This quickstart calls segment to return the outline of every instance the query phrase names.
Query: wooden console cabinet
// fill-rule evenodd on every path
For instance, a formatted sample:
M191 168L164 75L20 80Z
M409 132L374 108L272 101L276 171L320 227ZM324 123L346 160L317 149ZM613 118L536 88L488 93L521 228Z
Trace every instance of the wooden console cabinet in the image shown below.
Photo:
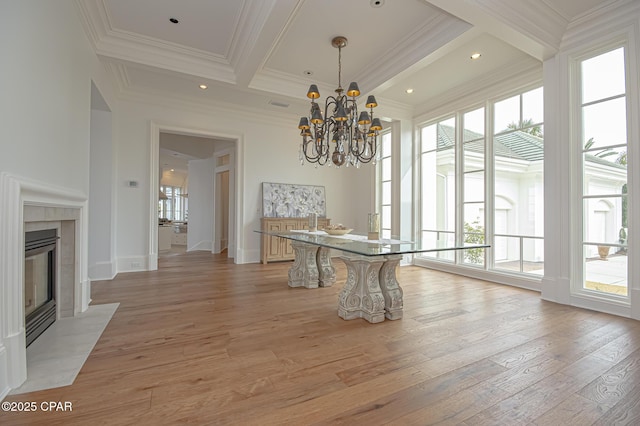
M294 252L291 246L290 240L261 234L261 261L264 265L269 262L290 260L294 260ZM279 232L291 230L299 230L308 229L308 218L279 218L263 217L261 220L261 230L269 232ZM330 224L331 219L318 217L318 229L321 229Z

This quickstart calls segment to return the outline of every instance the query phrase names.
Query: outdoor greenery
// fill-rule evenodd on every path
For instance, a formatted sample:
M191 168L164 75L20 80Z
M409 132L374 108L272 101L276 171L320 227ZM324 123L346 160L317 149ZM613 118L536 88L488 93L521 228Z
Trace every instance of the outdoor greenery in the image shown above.
M464 242L474 244L484 244L485 240L485 233L484 228L477 220L470 224L467 222L464 223ZM483 264L484 258L484 248L476 248L472 249L464 250L464 258L465 262L476 264Z
M543 134L542 127L539 125L534 126L533 119L529 118L530 119L521 120L517 123L513 122L507 125L507 129L512 130L521 130L521 131L532 135L538 137L543 138Z

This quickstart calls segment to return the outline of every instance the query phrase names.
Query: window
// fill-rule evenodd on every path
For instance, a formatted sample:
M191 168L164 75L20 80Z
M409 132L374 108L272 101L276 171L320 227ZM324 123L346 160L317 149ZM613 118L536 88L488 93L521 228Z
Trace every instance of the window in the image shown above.
M582 267L583 273L582 288L591 291L622 296L627 296L628 277L627 254L627 130L625 64L625 49L621 47L579 61L580 85L580 112L582 132L580 142L582 173Z
M494 228L493 249L495 269L519 273L542 274L544 264L543 229L544 225L543 174L544 142L543 135L543 88L538 88L494 103L493 169L494 173Z
M159 200L158 207L159 217L173 221L187 221L187 215L188 203L187 194L183 192L182 188L173 186L161 185L160 188L161 192L165 194L167 198Z
M463 234L464 242L480 244L485 242L485 224L484 220L485 202L485 117L484 108L480 108L463 114L462 118L463 128L462 140L463 182ZM462 261L467 264L481 266L485 265L485 249L472 249L462 251Z
M544 266L543 175L544 145L543 140L543 88L537 87L495 102L485 102L483 106L457 112L453 116L420 127L420 230L423 243L434 246L438 243L488 243L492 249L476 249L460 251L424 253L417 257L454 263L468 267L538 278L542 275Z
M455 244L456 192L456 179L455 118L452 117L424 127L420 130L420 149L421 221L421 236L422 242L435 247L440 241L445 241L450 245ZM455 252L451 251L429 252L421 256L449 261L454 261Z
M380 214L380 230L382 238L391 238L392 232L392 199L391 195L392 183L392 135L390 129L381 135L381 146L380 159L378 167L378 185L377 210Z

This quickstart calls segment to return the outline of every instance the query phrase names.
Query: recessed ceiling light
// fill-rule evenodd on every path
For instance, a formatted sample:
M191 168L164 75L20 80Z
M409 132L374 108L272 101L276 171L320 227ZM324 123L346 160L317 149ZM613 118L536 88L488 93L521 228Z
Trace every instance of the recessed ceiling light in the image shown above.
M174 24L178 24L179 22L179 20L175 18L170 18L169 21Z
M205 84L200 84L199 87L200 89L205 90L209 87Z
M174 172L176 170L172 168L172 169L169 170L172 172Z
M477 53L473 53L470 57L470 58L475 60L476 59L480 58L481 56L481 54L476 52Z
M383 6L385 2L385 0L370 0L370 3L371 7L376 8L378 8Z
M303 74L307 76L309 76L313 75L313 71L309 70L305 70L304 72L303 70Z
M413 93L413 89L412 88L408 88L407 90L406 88L406 93L409 94Z

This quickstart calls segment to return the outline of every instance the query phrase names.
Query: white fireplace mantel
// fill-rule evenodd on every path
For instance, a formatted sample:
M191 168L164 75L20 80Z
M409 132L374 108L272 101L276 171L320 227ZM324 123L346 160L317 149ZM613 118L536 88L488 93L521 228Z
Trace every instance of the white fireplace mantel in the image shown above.
M24 318L24 297L23 293L24 257L25 206L34 206L43 207L41 216L37 220L41 222L67 220L73 220L75 224L75 250L74 313L83 312L88 309L90 301L90 283L87 272L88 258L88 202L86 194L73 189L64 188L28 179L4 172L0 174L0 203L2 210L0 217L0 400L6 396L10 390L18 387L27 379L26 352Z

